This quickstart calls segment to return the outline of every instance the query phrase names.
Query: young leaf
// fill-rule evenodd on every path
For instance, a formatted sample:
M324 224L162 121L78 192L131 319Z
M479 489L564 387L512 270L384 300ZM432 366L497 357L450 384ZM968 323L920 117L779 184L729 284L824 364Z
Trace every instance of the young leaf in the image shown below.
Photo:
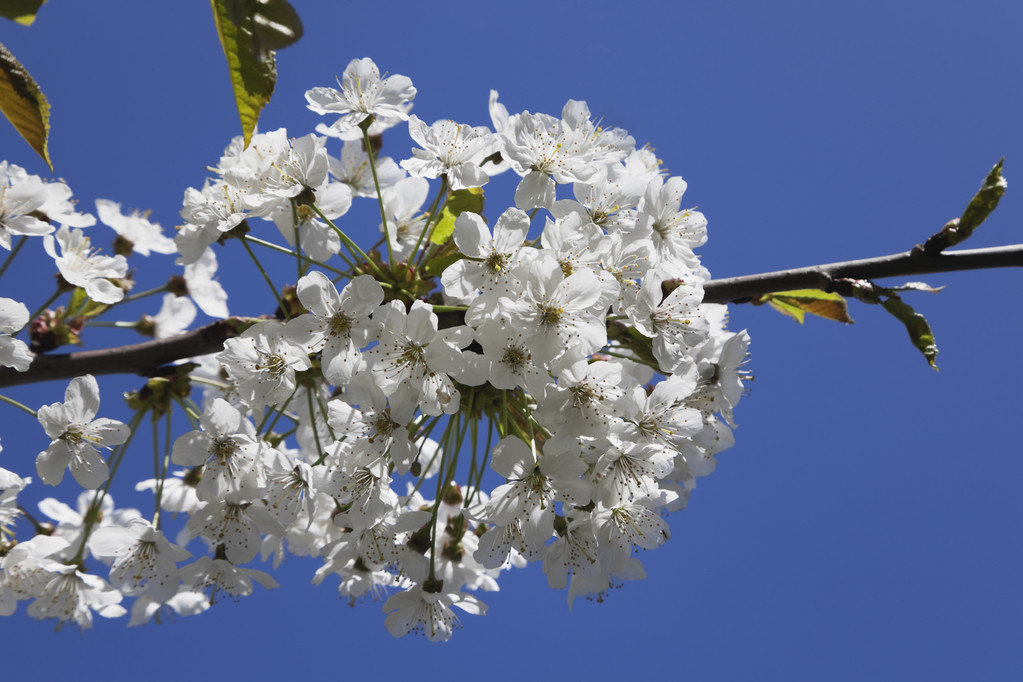
M933 333L926 319L897 296L893 295L884 300L881 304L885 309L905 325L912 342L922 353L932 368L937 369L935 359L938 352Z
M892 291L920 291L930 293L938 293L946 287L932 287L922 282L906 282L904 284L892 287L886 287L887 290Z
M216 28L228 63L232 86L243 130L244 143L247 147L255 128L261 111L271 98L276 81L275 50L292 44L302 36L302 28L298 16L286 0L211 0Z
M45 97L29 74L6 47L0 44L0 109L19 133L44 160L52 172L52 164L48 155L47 142L49 127L49 105Z
M877 286L868 280L848 281L852 286L852 294L858 299L869 304L879 304L904 324L913 344L922 352L932 368L937 369L935 359L938 352L933 333L926 319L898 297L898 290L922 290L936 293L939 289L933 289L919 283L909 283L900 287L887 288Z
M0 4L0 15L25 26L29 26L33 24L37 13L42 4L47 0L3 0Z
M975 195L961 216L959 222L958 232L960 236L957 241L951 243L950 246L967 238L995 209L1004 193L1007 185L1006 181L1002 174L1003 158L999 160L988 174L981 188Z
M441 215L429 240L436 244L444 244L453 234L455 220L460 213L469 212L482 214L484 202L484 194L482 188L475 187L461 190L457 190L450 192Z
M761 296L753 304L758 305L767 303L780 312L792 317L802 324L804 320L804 314L808 313L828 319L849 324L854 322L848 313L848 309L844 297L836 293L831 293L815 289L804 289L770 293Z
M1007 183L1001 173L1004 160L1004 156L987 175L982 186L972 199L961 216L948 222L940 231L929 238L923 246L924 252L930 255L936 255L946 248L957 245L971 236L972 232L986 219L997 206L1006 189Z

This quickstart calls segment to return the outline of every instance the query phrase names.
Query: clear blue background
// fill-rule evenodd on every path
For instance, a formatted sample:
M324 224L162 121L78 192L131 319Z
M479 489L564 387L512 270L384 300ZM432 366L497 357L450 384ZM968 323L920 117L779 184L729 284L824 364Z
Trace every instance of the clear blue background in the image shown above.
M387 635L378 603L347 606L329 585L308 585L316 562L292 558L276 575L283 586L175 623L127 630L123 621L102 622L85 634L19 615L0 621L5 679L181 679L185 676L471 679L674 677L697 680L1019 680L1023 675L1022 402L1020 270L915 277L949 289L910 297L938 334L940 373L929 369L896 322L877 309L852 304L853 327L812 319L802 328L766 308L733 307L731 327L750 329L755 383L738 411L737 446L721 455L717 473L700 481L687 510L672 517L673 539L663 549L642 555L650 577L570 610L536 568L503 576L500 593L480 595L491 607L445 645ZM532 2L293 2L306 25L303 41L279 53L279 83L260 127L304 134L322 119L304 108L304 90L331 83L353 57L371 56L386 71L408 75L419 90L414 111L422 118L487 124L487 91L496 88L509 109L558 113L566 98L585 99L595 115L653 145L669 169L689 181L687 199L710 219L704 263L719 277L906 251L960 213L992 164L1004 154L1010 190L996 213L966 246L1019 243L1023 220L1022 6L1017 2ZM85 209L99 196L148 210L169 230L175 224L184 187L197 186L239 126L209 8L205 2L71 2L51 0L31 28L0 23L0 38L33 74L53 104L51 149L56 175L68 181ZM44 443L42 429L4 408L0 465L25 472ZM261 286L248 262L229 260L221 273L237 314L264 312L240 293ZM0 281L0 295L41 300L50 289L49 275L24 268ZM0 157L47 174L27 146L7 124L0 124ZM8 391L33 407L60 399L63 384ZM170 267L158 256L137 265L141 283L159 283ZM115 411L118 392L139 382L103 383L104 415ZM116 501L148 509L150 497L123 492ZM393 143L384 150L400 159L409 152ZM31 500L50 492L33 484ZM135 340L119 331L114 344Z

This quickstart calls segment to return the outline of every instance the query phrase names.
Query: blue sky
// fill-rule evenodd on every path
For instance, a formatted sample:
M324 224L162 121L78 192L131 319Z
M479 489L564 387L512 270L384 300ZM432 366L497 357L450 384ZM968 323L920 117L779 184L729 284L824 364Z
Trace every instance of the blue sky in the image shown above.
M1017 680L1023 667L1023 496L1020 272L1007 270L919 277L946 291L910 297L938 335L940 373L929 369L896 322L879 310L851 303L852 327L811 318L803 328L764 307L733 306L731 327L750 330L754 382L737 413L736 447L720 455L717 472L699 482L688 509L671 517L673 540L643 557L649 578L613 591L603 603L578 602L571 611L536 568L503 576L501 593L481 595L491 609L442 646L387 635L378 603L348 608L330 585L309 585L316 563L292 558L277 576L283 586L172 624L127 630L123 621L102 622L84 635L20 615L0 621L5 670L14 679L51 679L70 674L122 679L179 679L185 674L290 675L483 675L495 680L536 676L598 679L647 674L704 680ZM260 127L303 135L322 119L305 108L304 90L332 83L351 58L369 56L384 70L409 76L418 89L417 116L488 125L487 92L496 88L509 109L558 113L567 98L587 100L592 112L655 147L667 167L690 183L686 199L708 216L710 241L700 253L714 276L723 277L904 251L959 215L993 163L1005 155L1009 193L967 247L1019 243L1023 206L1015 168L1023 158L1022 7L1014 2L646 2L520 2L509 4L293 0L306 26L304 40L278 54L280 81ZM175 225L184 187L197 185L239 127L208 5L196 3L53 2L30 28L0 23L0 40L20 58L51 100L53 174L66 180L85 207L104 197L146 210L167 229ZM1 466L25 472L44 443L42 429L10 410L0 410ZM247 262L228 262L220 274L240 314L263 312L241 294L256 275ZM0 156L46 176L48 172L7 124L0 124ZM0 295L21 297L27 287L48 293L50 279L23 266L0 282ZM63 385L42 385L8 393L34 407L60 399ZM104 405L114 410L119 392L138 384L131 378L102 384ZM154 256L137 275L160 282L171 264ZM150 500L129 490L114 499L142 507ZM402 159L404 140L384 150Z

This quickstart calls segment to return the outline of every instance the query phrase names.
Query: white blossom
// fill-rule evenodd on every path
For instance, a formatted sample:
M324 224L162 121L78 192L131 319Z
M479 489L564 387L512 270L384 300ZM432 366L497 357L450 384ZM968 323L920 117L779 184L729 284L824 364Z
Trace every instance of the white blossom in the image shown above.
M90 298L97 302L110 304L120 301L124 296L124 289L110 280L124 278L127 273L127 262L122 255L108 256L99 255L92 247L90 239L79 229L69 230L66 226L62 226L55 235L45 235L44 240L44 249L54 260L63 278L72 285L82 287ZM60 254L57 253L56 244L60 245Z
M432 126L428 126L415 115L410 115L409 120L409 134L423 149L412 149L413 158L402 161L400 165L414 177L433 178L445 176L451 189L456 190L482 186L488 182L488 175L481 167L482 161L497 149L497 141L490 130L485 127L472 127L446 119L435 122Z
M341 90L319 87L307 91L305 96L310 109L319 114L339 114L340 116L330 127L334 132L346 132L356 128L369 116L407 120L408 116L405 103L415 98L416 90L408 77L397 75L382 78L377 67L370 58L352 59L340 80Z
M33 359L33 355L26 344L22 341L13 337L29 322L29 313L27 308L24 304L12 299L0 297L0 366L12 367L21 372L27 371Z
M88 489L98 488L108 477L107 465L100 454L100 449L123 443L130 434L128 427L121 422L106 418L94 419L98 411L100 398L98 385L92 374L72 379L66 390L64 403L56 403L38 408L38 418L51 440L50 446L38 455L36 462L37 471L45 484L56 485L62 480L65 469L70 468L72 475L79 484Z
M97 199L95 203L100 221L112 228L123 238L132 244L132 252L147 256L151 253L170 254L177 253L177 249L173 240L164 235L159 224L149 221L146 216L137 211L127 216L123 215L121 209L121 204L105 199Z

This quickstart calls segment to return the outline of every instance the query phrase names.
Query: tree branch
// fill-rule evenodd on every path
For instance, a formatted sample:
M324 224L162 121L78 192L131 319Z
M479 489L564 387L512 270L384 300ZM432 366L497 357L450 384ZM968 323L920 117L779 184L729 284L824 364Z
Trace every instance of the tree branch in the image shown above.
M929 255L919 246L907 252L878 257L710 281L704 284L704 301L716 303L743 303L764 294L787 290L812 288L827 291L836 291L836 281L844 279L871 280L881 278L999 267L1023 267L1023 244L999 247L956 251Z
M919 246L910 251L879 257L708 281L704 286L706 303L743 303L763 294L794 289L813 288L831 292L842 288L840 280L849 279L871 280L880 278L998 267L1023 267L1023 244L999 247L928 254ZM37 355L27 372L18 372L12 368L0 368L0 388L22 384L71 378L85 374L137 374L150 377L159 367L183 359L222 351L224 341L237 335L246 322L237 318L228 318L172 338L112 348L64 354Z
M0 368L0 388L15 385L61 379L67 379L86 374L100 375L111 374L137 374L150 377L158 367L186 358L210 354L222 350L224 341L238 335L238 318L227 318L170 338L111 348L76 352L68 354L37 354L27 371L20 372L8 367Z

